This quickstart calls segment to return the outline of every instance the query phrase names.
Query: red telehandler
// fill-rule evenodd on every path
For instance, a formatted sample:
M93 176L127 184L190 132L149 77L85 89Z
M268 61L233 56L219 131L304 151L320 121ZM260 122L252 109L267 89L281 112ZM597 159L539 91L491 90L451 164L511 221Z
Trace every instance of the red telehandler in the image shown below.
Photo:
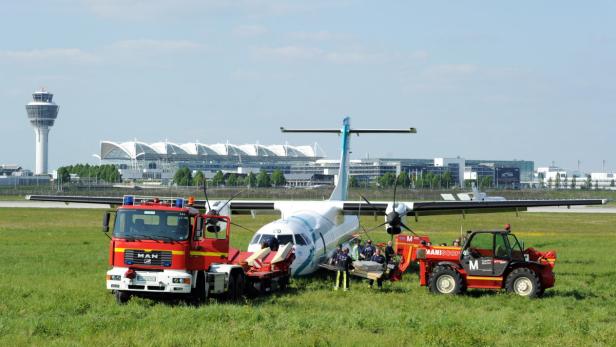
M495 231L468 231L463 247L432 246L428 236L397 235L395 239L395 252L402 259L390 278L397 281L413 262L418 262L420 285L427 286L432 293L447 294L458 294L464 292L467 288L502 289L527 297L541 297L546 289L554 286L555 280L553 269L556 258L556 251L539 252L532 248L525 249L515 235L505 230Z

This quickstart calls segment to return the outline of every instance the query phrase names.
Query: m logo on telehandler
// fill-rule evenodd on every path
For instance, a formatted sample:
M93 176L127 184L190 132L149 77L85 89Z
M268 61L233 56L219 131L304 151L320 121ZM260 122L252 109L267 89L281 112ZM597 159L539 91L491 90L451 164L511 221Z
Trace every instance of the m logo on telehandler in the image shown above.
M478 270L478 260L473 260L469 261L469 269L472 270Z

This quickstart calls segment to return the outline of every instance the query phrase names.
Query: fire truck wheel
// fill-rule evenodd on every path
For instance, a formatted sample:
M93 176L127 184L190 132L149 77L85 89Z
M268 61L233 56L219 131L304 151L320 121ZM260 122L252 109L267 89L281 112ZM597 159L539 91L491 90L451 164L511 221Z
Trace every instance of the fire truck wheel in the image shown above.
M119 304L123 304L127 303L130 299L131 297L130 293L129 293L125 291L121 291L117 290L116 292L115 290L115 298L117 303Z
M459 273L455 270L449 267L443 266L436 266L429 278L429 288L431 292L439 294L458 294L462 292L463 286L463 282L462 278Z
M287 287L289 283L289 276L285 276L279 279L279 289L280 291L284 291Z
M197 273L197 278L195 288L192 288L190 298L191 296L191 301L196 305L198 305L202 303L206 303L207 301L205 289L205 275L201 272Z
M539 296L542 292L541 288L541 284L538 279L535 273L531 269L522 267L514 270L507 276L506 283L506 287L507 291L517 294L521 296L533 298Z
M235 272L232 272L229 276L228 287L227 296L227 300L233 301L237 299L238 295L237 294L237 283L236 285L237 279L236 275L237 276Z
M245 293L245 286L246 282L245 275L242 273L237 273L236 280L236 300L241 298Z

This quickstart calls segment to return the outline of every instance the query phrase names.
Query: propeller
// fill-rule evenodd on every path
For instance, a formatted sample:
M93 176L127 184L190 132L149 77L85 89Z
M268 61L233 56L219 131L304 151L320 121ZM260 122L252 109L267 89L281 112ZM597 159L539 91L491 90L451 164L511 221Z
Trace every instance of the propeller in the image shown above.
M369 239L371 239L370 234L369 236L369 231L365 229L365 228L361 223L361 204L359 205L358 218L358 223L360 227ZM360 195L360 197L364 199L369 205L370 203L370 202ZM370 229L372 230L376 229L374 228Z
M245 191L240 191L233 195L220 206L214 206L214 209L210 204L209 199L207 195L207 188L205 180L203 186L205 198L208 210L207 214L213 217L207 218L205 222L206 224L206 230L209 232L214 232L216 233L221 231L221 227L217 224L220 222L220 218L215 217L220 215L220 211L226 206L234 199ZM230 222L230 224L241 228L254 233L255 232L234 222Z
M385 215L387 221L369 230L371 231L380 227L387 225L387 233L393 237L393 235L401 234L402 228L410 232L415 235L417 235L411 228L404 224L401 214L397 210L396 198L398 181L398 177L397 175L394 184L394 189L392 203L392 211ZM371 207L376 210L376 208L368 199L363 196L360 197Z

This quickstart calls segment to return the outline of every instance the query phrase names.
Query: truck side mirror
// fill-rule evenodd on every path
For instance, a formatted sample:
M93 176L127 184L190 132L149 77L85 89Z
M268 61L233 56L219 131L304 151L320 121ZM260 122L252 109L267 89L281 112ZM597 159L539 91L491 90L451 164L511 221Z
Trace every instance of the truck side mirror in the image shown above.
M196 219L194 240L195 239L199 239L202 238L203 234L203 218L199 216Z
M109 225L111 213L107 211L108 212L104 212L102 224L102 231L106 233L109 231Z

